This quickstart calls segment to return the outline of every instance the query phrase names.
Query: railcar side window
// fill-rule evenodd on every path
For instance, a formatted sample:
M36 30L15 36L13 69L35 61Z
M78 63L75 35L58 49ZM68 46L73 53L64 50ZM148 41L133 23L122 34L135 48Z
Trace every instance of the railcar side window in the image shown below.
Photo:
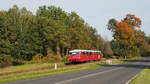
M81 52L81 55L86 55L86 52Z
M90 55L90 52L87 52L87 55Z
M92 55L92 52L89 52L89 55Z
M97 55L100 55L100 52L96 52Z

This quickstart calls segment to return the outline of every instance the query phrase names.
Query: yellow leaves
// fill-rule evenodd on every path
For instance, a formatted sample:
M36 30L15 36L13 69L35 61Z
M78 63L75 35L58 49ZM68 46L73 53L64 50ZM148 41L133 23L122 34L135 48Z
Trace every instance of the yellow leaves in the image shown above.
M5 13L0 11L0 16L3 16L4 14Z
M5 11L0 11L0 16L4 17L5 16L7 15Z

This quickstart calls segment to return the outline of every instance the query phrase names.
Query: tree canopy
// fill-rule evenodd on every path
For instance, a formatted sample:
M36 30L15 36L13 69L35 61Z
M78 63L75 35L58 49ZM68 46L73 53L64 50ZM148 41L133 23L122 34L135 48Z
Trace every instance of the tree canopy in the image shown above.
M0 63L4 63L11 62L9 63L21 61L39 60L48 61L46 62L61 61L62 57L66 57L68 51L74 49L87 49L104 50L104 45L103 45L105 42L103 38L98 34L96 29L88 25L87 24L78 14L74 12L68 13L62 10L61 8L53 6L42 6L37 10L36 14L34 14L25 8L19 8L19 7L15 5L7 11L0 11Z
M147 45L145 33L141 30L139 29L141 26L141 22L142 22L140 18L136 17L136 16L131 14L127 14L125 18L123 20L119 21L118 21L114 19L110 19L108 23L108 30L109 30L114 33L113 34L114 40L112 42L112 46L114 50L116 53L117 54L121 56L129 57L138 56L142 54L141 49L143 49L142 46L146 46Z

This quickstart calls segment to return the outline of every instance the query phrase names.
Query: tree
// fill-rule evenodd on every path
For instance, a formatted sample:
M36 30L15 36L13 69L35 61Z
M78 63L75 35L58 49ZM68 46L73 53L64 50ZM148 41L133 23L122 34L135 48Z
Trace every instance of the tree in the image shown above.
M114 19L110 19L108 23L108 29L112 31L110 32L113 32L113 36L115 40L114 42L116 43L114 45L118 46L120 48L115 50L119 50L117 51L122 52L121 55L127 57L125 56L132 57L136 55L139 55L140 53L140 46L138 45L143 45L145 44L141 44L145 41L145 36L144 32L143 32L139 29L136 28L140 28L141 24L141 20L137 17L136 16L131 14L127 14L125 18L122 21L118 22Z
M7 41L7 36L8 36L7 32L8 32L6 28L5 29L6 19L5 15L6 17L6 12L5 11L1 11L0 14L0 65L3 64L10 64L12 62L12 58L10 54L11 52L11 45L9 41L8 39Z
M109 41L106 41L104 44L105 48L104 46L103 52L105 57L109 57L113 55L113 52Z
M32 38L31 33L32 27L34 27L33 22L33 17L32 13L25 8L19 9L16 5L14 6L12 7L14 8L10 8L7 13L7 24L6 29L7 27L10 32L10 35L7 37L13 46L11 50L12 53L11 54L14 59L19 60L31 60L33 55L36 53L32 48L31 45L34 44L30 41L32 41L31 36Z
M115 32L116 28L116 24L119 22L117 20L113 18L114 19L110 19L107 25L108 28L106 28L112 32Z

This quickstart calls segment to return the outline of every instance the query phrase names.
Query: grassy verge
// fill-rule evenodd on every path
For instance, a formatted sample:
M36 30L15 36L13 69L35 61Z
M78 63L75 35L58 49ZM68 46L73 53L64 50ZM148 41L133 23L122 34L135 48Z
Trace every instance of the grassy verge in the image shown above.
M39 63L35 64L27 64L15 66L11 66L3 69L0 69L0 76L1 74L10 73L23 71L29 71L38 69L49 68L54 67L54 63ZM57 63L59 67L60 66L64 66L64 63Z
M30 67L28 67L29 66L27 65L13 67L8 68L0 71L4 72L2 73L11 72L9 71L13 72L23 70L26 68L28 68L27 70L30 69L30 71L26 72L16 73L8 74L0 76L0 83L11 82L11 81L22 80L35 78L47 76L59 74L71 72L74 72L84 70L96 68L102 67L106 65L107 64L105 64L101 62L97 62L93 63L88 63L77 65L70 65L72 66L68 65L70 66L61 67L56 70L55 70L51 68L42 69L36 70L34 71L35 68L33 67L31 67L32 66L34 65L29 65L30 66ZM42 66L43 68L43 64L39 65L34 64L35 67L37 66L41 68ZM48 65L49 64L45 64L46 68Z
M130 84L150 84L150 67L149 69L144 69L133 81L132 80Z

